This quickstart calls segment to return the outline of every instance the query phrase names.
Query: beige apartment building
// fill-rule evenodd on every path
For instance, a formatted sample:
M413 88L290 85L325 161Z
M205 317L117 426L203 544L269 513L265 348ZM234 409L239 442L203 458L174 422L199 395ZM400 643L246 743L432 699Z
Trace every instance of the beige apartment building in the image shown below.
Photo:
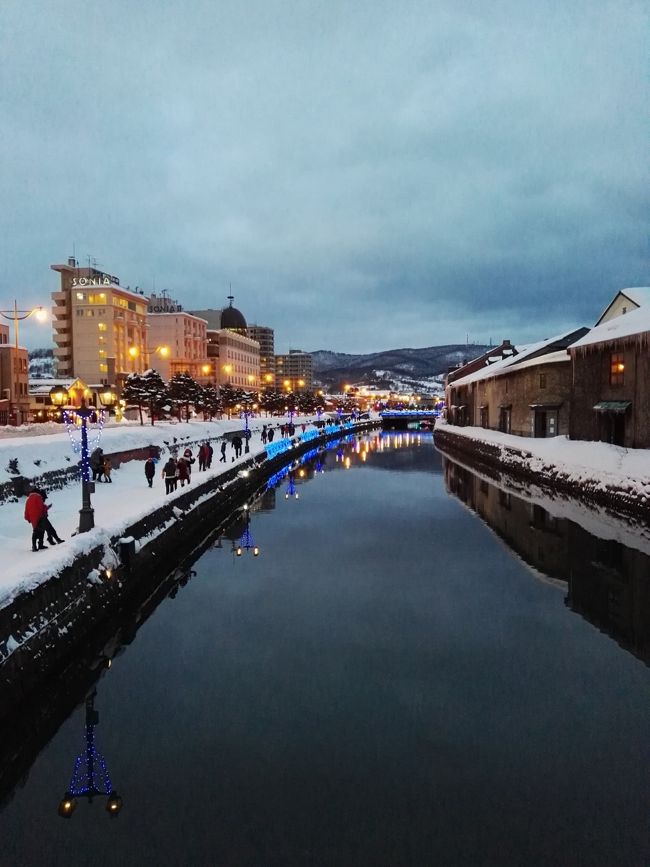
M50 265L52 269L60 274L61 288L52 294L52 311L57 372L60 377L78 378L89 384L114 384L128 373L143 371L147 366L147 297L120 286L118 278L92 267L80 268L73 257L65 264Z
M258 391L260 387L260 347L256 341L233 330L225 329L207 331L208 343L208 360L212 367L212 381L219 385L230 384L237 387L253 391Z
M149 350L148 365L159 372L163 380L167 381L176 373L188 372L197 382L206 383L213 380L212 362L208 357L207 324L206 320L180 310L177 305L177 312L148 313L148 346Z
M9 424L18 425L30 421L29 406L28 377L28 351L21 347L17 349L9 340L9 326L0 323L0 426Z

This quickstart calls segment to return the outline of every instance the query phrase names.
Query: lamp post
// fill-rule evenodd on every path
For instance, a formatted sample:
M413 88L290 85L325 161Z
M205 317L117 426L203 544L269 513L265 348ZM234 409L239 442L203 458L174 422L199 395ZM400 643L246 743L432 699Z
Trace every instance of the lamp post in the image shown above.
M128 354L134 363L140 355L144 355L147 359L154 355L157 355L161 358L165 359L169 357L171 351L169 346L165 345L161 345L151 350L142 350L137 346L133 345L128 348Z
M35 314L38 321L43 322L47 317L47 311L41 306L37 306L30 309L18 309L16 299L14 302L13 309L7 310L0 310L0 314L7 320L13 321L14 325L15 348L18 349L19 345L18 338L18 322L25 320Z
M99 721L99 715L93 706L97 691L95 690L87 697L85 707L85 751L77 756L69 786L58 806L58 814L63 818L70 818L76 807L76 797L87 797L90 804L97 795L106 796L105 810L112 816L118 815L122 806L122 799L112 786L104 758L96 751L94 729Z
M248 422L249 416L252 416L253 412L257 405L252 403L251 399L244 397L240 405L241 409L241 414L245 421L245 429L244 433L245 445L244 449L245 453L250 453L249 441L250 437L250 432Z
M85 398L82 398L80 408L76 410L76 414L81 420L81 466L82 488L82 507L79 514L79 533L90 531L94 526L94 510L91 503L91 493L94 493L95 486L90 477L90 472L87 423L94 410L86 406Z

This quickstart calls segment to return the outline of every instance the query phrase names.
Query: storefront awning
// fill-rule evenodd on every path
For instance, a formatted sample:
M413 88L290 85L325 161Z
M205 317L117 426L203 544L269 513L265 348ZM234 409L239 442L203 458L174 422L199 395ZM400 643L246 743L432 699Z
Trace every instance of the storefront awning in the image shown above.
M561 403L538 403L534 404L530 404L529 407L531 409L552 410L557 409L561 406Z
M620 413L624 413L632 405L632 401L602 401L593 406L594 410L599 412Z

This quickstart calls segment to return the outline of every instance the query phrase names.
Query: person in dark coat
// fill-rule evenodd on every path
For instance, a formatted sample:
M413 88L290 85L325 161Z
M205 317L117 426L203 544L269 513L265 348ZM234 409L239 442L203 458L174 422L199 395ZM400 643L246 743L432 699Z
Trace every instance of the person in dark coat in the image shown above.
M185 483L190 483L190 465L188 459L182 457L178 459L176 466L178 482L179 480L181 487L184 487Z
M36 491L32 491L28 496L25 504L24 517L32 526L32 551L42 550L46 547L43 542L45 531L44 520L47 515L47 509L40 493Z
M232 445L234 449L235 453L235 458L241 457L242 452L243 442L242 438L238 435L237 435L232 438Z
M156 470L156 466L153 457L149 457L145 463L144 468L144 472L147 479L148 485L151 489Z
M214 450L211 444L212 443L207 442L206 444L208 452L207 463L207 468L211 468L211 466Z
M207 466L208 454L208 448L207 443L203 443L199 449L198 455L199 471L205 470Z
M218 462L226 462L226 456L227 444L225 440L224 440L221 445L220 451L221 455L220 461Z
M103 473L104 467L104 461L103 450L98 447L91 454L89 460L89 464L92 471L92 481L103 481L100 477Z
M273 440L274 438L274 428L270 427L268 431L268 441L270 444Z
M176 461L172 455L165 464L162 470L162 476L165 481L166 489L166 495L176 489Z
M266 445L267 439L267 426L268 425L264 424L261 433L261 438L262 444Z
M50 507L47 503L47 494L45 490L41 489L34 489L41 497L45 505L46 513L43 519L43 528L47 536L47 540L49 545L53 546L64 541L64 540L59 537L49 518L49 511Z

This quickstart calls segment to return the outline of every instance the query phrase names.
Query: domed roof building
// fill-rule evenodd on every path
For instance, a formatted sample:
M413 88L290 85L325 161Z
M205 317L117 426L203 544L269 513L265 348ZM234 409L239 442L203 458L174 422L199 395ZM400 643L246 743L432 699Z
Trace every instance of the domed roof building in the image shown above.
M228 307L224 308L221 312L221 328L236 332L246 336L247 332L247 324L243 315L238 309L233 306L234 296L227 296L230 303Z

